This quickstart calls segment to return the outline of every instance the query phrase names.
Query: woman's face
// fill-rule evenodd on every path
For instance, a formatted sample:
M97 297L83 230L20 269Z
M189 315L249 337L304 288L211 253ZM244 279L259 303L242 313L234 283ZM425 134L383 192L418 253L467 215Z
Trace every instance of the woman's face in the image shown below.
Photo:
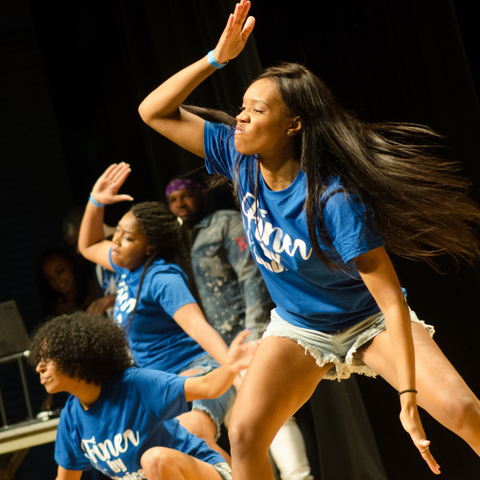
M112 259L116 265L122 268L126 268L131 271L135 270L144 264L149 256L153 253L154 249L147 244L146 236L136 218L132 212L127 212L122 218L119 223L113 237L112 254Z
M45 260L43 264L42 271L45 278L51 287L60 294L65 295L76 291L76 284L74 268L73 264L71 262L59 255L53 255Z
M76 381L64 374L59 370L54 362L41 360L35 369L40 376L40 383L45 387L46 391L50 394L67 391L70 392L71 390L70 386Z
M292 126L293 118L285 115L287 109L278 89L272 80L265 78L254 82L245 93L242 106L242 111L237 117L237 126L235 132L235 148L240 154L251 155L256 154L260 157L271 157L280 156L293 141L293 137L287 135L287 130Z

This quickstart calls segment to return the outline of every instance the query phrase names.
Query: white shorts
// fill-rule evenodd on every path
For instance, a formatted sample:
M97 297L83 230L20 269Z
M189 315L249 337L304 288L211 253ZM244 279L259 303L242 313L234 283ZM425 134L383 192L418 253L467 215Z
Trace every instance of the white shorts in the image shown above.
M353 372L373 377L378 374L365 364L356 353L358 349L386 329L385 319L382 312L373 315L353 326L336 332L322 332L295 326L282 319L273 309L271 315L271 321L262 338L270 336L283 337L295 341L314 357L318 366L322 367L329 363L335 364L323 378L331 380L340 380L349 378ZM434 327L418 319L417 315L410 310L411 322L422 324L433 338Z

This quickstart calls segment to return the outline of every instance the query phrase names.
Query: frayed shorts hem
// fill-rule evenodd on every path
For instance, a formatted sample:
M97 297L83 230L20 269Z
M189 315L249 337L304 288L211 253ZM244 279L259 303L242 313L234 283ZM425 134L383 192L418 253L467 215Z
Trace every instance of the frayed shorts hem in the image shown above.
M334 365L323 378L330 380L342 380L347 379L353 374L360 374L370 377L377 377L377 373L363 362L356 352L360 348L386 329L384 314L380 312L369 317L358 324L337 332L320 332L295 326L285 321L273 310L271 316L271 321L262 338L270 336L286 338L296 342L315 359L317 366L322 367L330 363ZM419 319L415 313L410 310L411 321L422 325L429 333L432 338L434 334L434 327Z
M205 406L201 404L197 404L194 402L192 402L192 411L200 411L206 413L210 418L215 425L216 428L215 439L216 442L219 438L220 436L220 423L217 417L213 414L211 410Z
M219 473L222 479L223 480L232 480L232 474L230 466L225 462L219 462L221 463L214 464L212 465L215 470Z

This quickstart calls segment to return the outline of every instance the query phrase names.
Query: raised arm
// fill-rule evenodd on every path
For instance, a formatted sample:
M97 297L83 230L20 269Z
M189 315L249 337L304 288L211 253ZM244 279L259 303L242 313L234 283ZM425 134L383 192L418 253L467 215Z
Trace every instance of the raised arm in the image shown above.
M238 334L232 342L228 351L227 362L219 368L203 376L197 377L189 377L185 382L185 396L187 401L216 398L224 393L232 384L237 373L246 368L250 362L257 345L256 342L243 343L251 331L245 330Z
M404 428L410 435L415 445L434 473L439 473L439 466L427 448L430 443L427 439L419 416L415 391L416 387L414 347L409 310L393 266L384 247L380 247L357 257L355 264L365 284L374 298L385 317L386 329L395 364L398 392L407 391L400 396L401 408L400 419Z
M217 69L206 56L202 59L182 70L167 80L144 99L139 108L139 112L142 119L155 130L182 147L203 158L205 157L203 139L204 120L199 117L180 108L182 104L194 89ZM234 13L230 15L225 29L213 53L214 60L219 64L224 64L236 57L243 49L249 36L253 29L255 22L253 17L247 17L251 1L241 0L236 6Z
M111 165L99 178L94 186L83 217L79 233L78 246L80 252L85 258L110 270L112 269L109 259L109 252L112 242L105 239L105 235L103 226L104 214L104 206L122 201L134 199L128 195L118 195L117 192L128 176L130 172L130 166L124 163Z

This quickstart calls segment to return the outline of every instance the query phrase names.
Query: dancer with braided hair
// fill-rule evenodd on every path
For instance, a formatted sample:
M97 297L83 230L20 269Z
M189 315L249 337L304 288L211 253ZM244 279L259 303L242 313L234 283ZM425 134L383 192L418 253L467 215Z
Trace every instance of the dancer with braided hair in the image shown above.
M471 261L480 258L480 251L474 228L480 221L480 208L465 195L465 181L455 175L454 168L428 150L437 138L429 128L413 125L363 123L339 105L323 82L300 64L284 64L267 69L246 89L235 129L209 122L181 108L189 95L207 78L241 53L256 21L248 16L250 1L239 0L215 48L210 53L165 81L144 100L138 109L143 120L156 131L205 160L209 173L218 173L235 181L250 249L261 270L276 307L266 331L247 372L234 407L229 429L234 480L272 480L266 451L280 426L308 399L323 378L348 378L352 373L379 374L398 390L401 422L421 456L436 475L440 472L418 414L417 404L466 441L480 456L480 403L432 339L433 328L421 322L409 308L387 251L434 265L434 256L444 253Z
M128 164L111 165L94 185L81 225L78 244L80 252L89 260L121 275L113 317L125 330L136 365L183 375L191 375L204 373L227 361L227 346L221 337L207 322L198 303L198 297L191 265L188 235L166 205L158 202L148 202L137 204L120 220L112 241L106 240L103 231L104 205L133 200L129 195L117 195L118 190L131 171ZM180 423L192 433L204 439L211 448L219 452L229 462L230 456L216 444L221 422L234 400L235 395L233 387L218 399L193 401L192 411L181 416ZM257 346L251 342L252 350Z

